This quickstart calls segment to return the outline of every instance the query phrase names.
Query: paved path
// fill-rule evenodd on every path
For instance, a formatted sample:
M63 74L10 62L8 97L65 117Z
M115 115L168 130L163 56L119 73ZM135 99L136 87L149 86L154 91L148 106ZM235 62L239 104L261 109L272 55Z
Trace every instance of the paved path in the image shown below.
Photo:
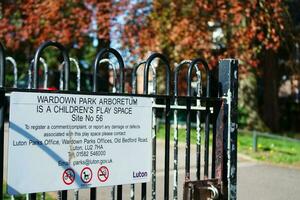
M275 166L266 164L259 163L239 157L238 168L238 199L243 200L293 200L300 200L300 170ZM157 157L157 200L163 199L163 181L164 173L163 175L164 155L164 145L162 141L158 141L157 149L158 154ZM182 199L182 188L184 176L184 146L182 143L179 147L179 164L180 168L179 173L179 199ZM106 188L102 188L97 190L98 199L110 199L111 186ZM195 146L193 145L191 149L191 161L192 173L191 177L195 177ZM89 190L80 190L80 200L89 200ZM123 199L129 199L130 193L130 186L128 185L123 187ZM140 184L136 184L136 199L140 199L140 193L141 189ZM173 174L170 172L170 199L172 199L172 194ZM147 199L150 199L151 184L147 184ZM69 191L70 194L68 199L73 200L73 191ZM170 157L173 158L173 148L171 148ZM173 162L171 158L170 165L171 170L173 167ZM55 192L50 194L55 196ZM6 134L7 132L7 123L6 125ZM7 169L5 165L5 173Z
M295 169L280 167L272 165L264 164L249 162L243 162L239 163L238 172L238 199L245 200L300 200L300 169Z
M300 199L300 170L259 163L245 158L243 156L239 156L238 169L238 200L295 200ZM158 161L157 184L157 200L163 199L163 163L164 157L162 152L164 152L163 143L159 141L158 146ZM183 185L184 171L183 162L184 164L184 146L180 144L180 150L179 159L180 163L179 178L180 185ZM111 188L107 188L105 189L99 189L98 192L99 199L111 199L110 194ZM130 186L124 186L123 193L123 199L129 199L130 193ZM89 191L85 190L80 192L80 199L88 200ZM140 199L140 193L141 189L139 184L136 187L136 199ZM150 199L151 184L147 184L147 199ZM192 176L195 176L195 162L192 162ZM182 187L179 187L179 199L182 199ZM170 184L172 185L173 177L172 172L170 175ZM170 186L170 199L172 199L172 186ZM192 156L195 152L195 148L192 148ZM170 168L172 168L173 164L171 160L170 164ZM174 156L171 150L171 158ZM69 199L72 199L71 194Z

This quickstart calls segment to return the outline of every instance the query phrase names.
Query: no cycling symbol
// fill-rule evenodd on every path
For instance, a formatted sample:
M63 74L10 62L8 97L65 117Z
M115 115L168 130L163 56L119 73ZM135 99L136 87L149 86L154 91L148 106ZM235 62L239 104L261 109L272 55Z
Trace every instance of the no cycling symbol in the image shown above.
M107 167L105 166L101 166L98 171L98 172L97 176L100 182L104 182L107 181L107 180L109 176L109 171Z
M88 167L86 167L82 169L81 174L81 179L83 183L89 183L91 181L92 177L92 170Z
M63 173L63 177L62 175L63 181L66 185L70 185L74 182L75 178L75 173L73 169L70 168L66 169Z

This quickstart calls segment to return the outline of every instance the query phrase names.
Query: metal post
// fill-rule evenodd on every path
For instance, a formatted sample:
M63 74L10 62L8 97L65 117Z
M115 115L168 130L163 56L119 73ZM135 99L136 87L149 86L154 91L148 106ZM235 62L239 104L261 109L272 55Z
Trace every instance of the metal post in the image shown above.
M76 82L77 80L77 86L76 90L79 91L80 91L80 87L81 73L78 61L76 59L72 58L70 58L70 62L73 62L76 68L77 74ZM74 191L74 200L79 200L79 190L77 189L75 190Z
M97 92L98 91L97 76L99 64L103 58L106 54L111 53L117 58L119 66L120 72L120 93L124 93L124 62L119 52L112 48L105 48L107 49L102 49L96 56L94 63L93 74L93 92ZM120 186L117 186L117 200L121 200L122 198L122 185L118 185ZM90 199L94 200L95 198L96 200L96 188L91 188L90 195Z
M165 159L164 180L164 199L168 200L169 198L169 160L170 154L169 156L170 146L170 98L168 97L167 96L166 100L165 121L166 119L165 130ZM166 67L166 95L169 96L170 94L170 68L169 63L165 56L164 55L158 53L154 53L147 59L146 64L144 70L144 94L148 94L148 81L149 69L153 60L157 58L159 58L162 60ZM146 183L142 183L142 199L145 200L146 198ZM155 141L156 141L154 138L154 146L156 149L156 145ZM152 153L156 153L156 151Z
M156 198L156 155L157 143L156 139L157 131L157 125L156 120L157 122L156 114L156 110L154 107L152 110L152 200L155 200ZM155 66L151 65L152 69L152 76L153 90L153 94L157 95L157 74ZM154 98L153 97L153 101L154 105L156 103L156 99Z
M6 57L6 59L5 57L6 61L10 62L13 66L14 80L13 88L17 88L18 74L17 65L15 59L11 57Z
M256 152L257 152L257 143L258 139L257 132L255 131L253 131L253 151Z
M38 89L39 84L38 67L38 62L40 61L41 55L43 50L50 46L53 46L59 49L61 52L63 56L64 62L64 90L68 90L69 88L69 79L70 65L69 56L67 51L64 46L57 42L50 41L46 41L48 42L45 42L41 45L39 47L35 53L33 65L34 73L33 79L34 79L33 83L33 87L34 89ZM67 200L67 192L66 190L61 192L61 199L63 200ZM30 199L36 199L36 194L30 194Z
M191 89L192 71L193 67L198 63L200 63L203 65L206 72L207 77L207 86L206 97L210 97L210 71L207 63L204 59L200 58L196 58L191 62L189 66L187 80L188 80L187 95L187 96L191 97ZM190 112L191 100L192 99L188 98L187 103L187 114L186 127L187 125L186 134L186 168L185 166L186 174L186 180L190 180L190 126L191 116ZM208 178L209 158L209 117L210 111L208 106L206 102L206 107L205 130L205 135L204 158L204 178ZM197 178L199 181L200 177L200 145L201 141L200 134L200 126L201 125L197 124L197 129L199 130L199 134L197 134ZM197 73L198 83L201 78L200 71L196 71L196 75ZM200 113L197 113L197 123L200 123ZM198 92L197 90L197 96L201 94L201 90L200 87ZM197 99L197 105L201 104L200 103Z
M117 69L109 59L105 58L101 60L100 60L99 64L105 63L109 63L108 64L113 70L113 81L112 85L113 85L112 93L116 93L117 91L117 85L116 87L117 81ZM112 189L111 194L112 200L115 200L115 186L113 186Z
M227 198L231 200L235 200L237 198L236 194L237 168L237 110L238 88L238 61L233 59L224 59L219 62L219 94L225 99L224 104L224 127L223 134L226 139L227 143L225 143L226 149L227 160L225 160L227 164L226 172L227 176L227 180L224 180L225 185L227 185Z
M0 190L0 199L3 199L3 178L4 158L4 126L5 98L5 89L4 91L5 83L5 53L4 48L1 42L0 43L0 88L1 86L0 95L0 146L1 144L0 151L0 157L1 155L0 162L0 169L1 167L0 174L1 185Z
M174 177L173 194L173 198L174 200L178 199L178 130L177 109L174 109L174 168ZM177 106L178 104L177 95L178 97L178 78L179 72L184 65L188 65L193 61L189 60L183 60L177 65L175 65L174 80L174 97L175 95L174 105ZM196 157L197 169L197 174L199 174L199 176L198 181L200 178L200 155L201 145L200 147L201 141L201 137L200 133L201 129L200 124L200 111L197 111L197 153ZM195 65L196 72L197 76L197 88L198 88L197 92L197 96L201 95L200 90L201 92L201 75L200 70L199 70L197 65ZM197 106L200 106L200 102L201 101L197 100Z
M137 94L137 70L138 70L140 66L144 65L146 62L147 61L142 61L140 62L136 65L134 66L132 74L132 92L133 94ZM133 184L131 184L130 199L130 200L134 200L135 198L135 185Z
M152 110L152 194L152 200L155 200L156 198L156 145L157 123L156 114L156 110L154 107ZM134 67L132 75L133 91L133 93L137 93L137 71L140 66L146 63L146 61L142 61L135 66ZM151 65L153 80L152 79L153 87L153 94L157 94L157 84L156 71L155 66ZM131 187L131 200L134 200L134 184L132 184ZM145 192L141 192L146 194L145 186L145 184L143 189L141 189ZM157 99L153 98L153 102L155 105L156 100Z
M5 60L11 63L13 67L14 79L14 81L13 88L17 88L18 75L17 72L18 72L17 69L17 64L14 58L12 57L6 57ZM15 199L13 195L11 195L11 200L14 200Z

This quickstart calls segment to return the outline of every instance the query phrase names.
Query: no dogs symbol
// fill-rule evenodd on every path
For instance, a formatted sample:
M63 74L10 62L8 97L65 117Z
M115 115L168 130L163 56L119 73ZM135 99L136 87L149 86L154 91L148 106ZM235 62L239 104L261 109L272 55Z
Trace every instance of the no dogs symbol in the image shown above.
M81 179L83 183L89 183L91 181L92 177L92 170L88 167L86 167L82 169L81 174Z
M75 173L73 169L70 168L66 169L63 173L63 177L62 175L63 181L66 185L69 185L73 183L75 179Z
M105 166L101 166L98 171L98 174L97 175L100 182L103 182L107 181L107 180L109 176L109 171L107 167Z

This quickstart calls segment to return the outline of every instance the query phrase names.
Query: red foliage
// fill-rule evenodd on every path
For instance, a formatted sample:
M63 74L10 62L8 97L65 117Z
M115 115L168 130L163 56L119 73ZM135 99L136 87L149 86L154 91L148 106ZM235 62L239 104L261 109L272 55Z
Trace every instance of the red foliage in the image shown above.
M124 46L128 47L134 53L143 55L150 51L159 51L169 55L170 60L174 63L184 59L199 57L200 56L206 58L214 67L217 63L217 59L228 57L238 58L240 61L240 66L244 67L244 71L250 68L247 66L257 67L258 63L257 55L264 49L273 49L275 52L280 46L282 41L280 35L281 31L284 29L283 6L282 0L264 1L214 0L197 0L193 1L187 0L153 0L152 4L146 4L147 0L135 2L127 5L128 14L123 29L123 38ZM214 39L213 32L217 30L221 30L222 34L218 39ZM216 53L215 47L216 43L223 44L223 50ZM150 12L143 12L147 7ZM213 23L215 27L209 26L209 23Z
M4 42L7 47L13 50L17 49L26 45L32 46L34 48L46 40L56 40L66 45L71 44L75 44L82 46L87 35L91 30L91 19L93 12L96 13L96 19L98 23L98 30L96 30L100 39L109 39L110 20L116 13L113 9L111 0L104 0L100 1L94 0L42 0L43 1L28 0L16 1L15 3L2 3L2 17L0 20L0 40ZM15 1L7 1L11 2Z

